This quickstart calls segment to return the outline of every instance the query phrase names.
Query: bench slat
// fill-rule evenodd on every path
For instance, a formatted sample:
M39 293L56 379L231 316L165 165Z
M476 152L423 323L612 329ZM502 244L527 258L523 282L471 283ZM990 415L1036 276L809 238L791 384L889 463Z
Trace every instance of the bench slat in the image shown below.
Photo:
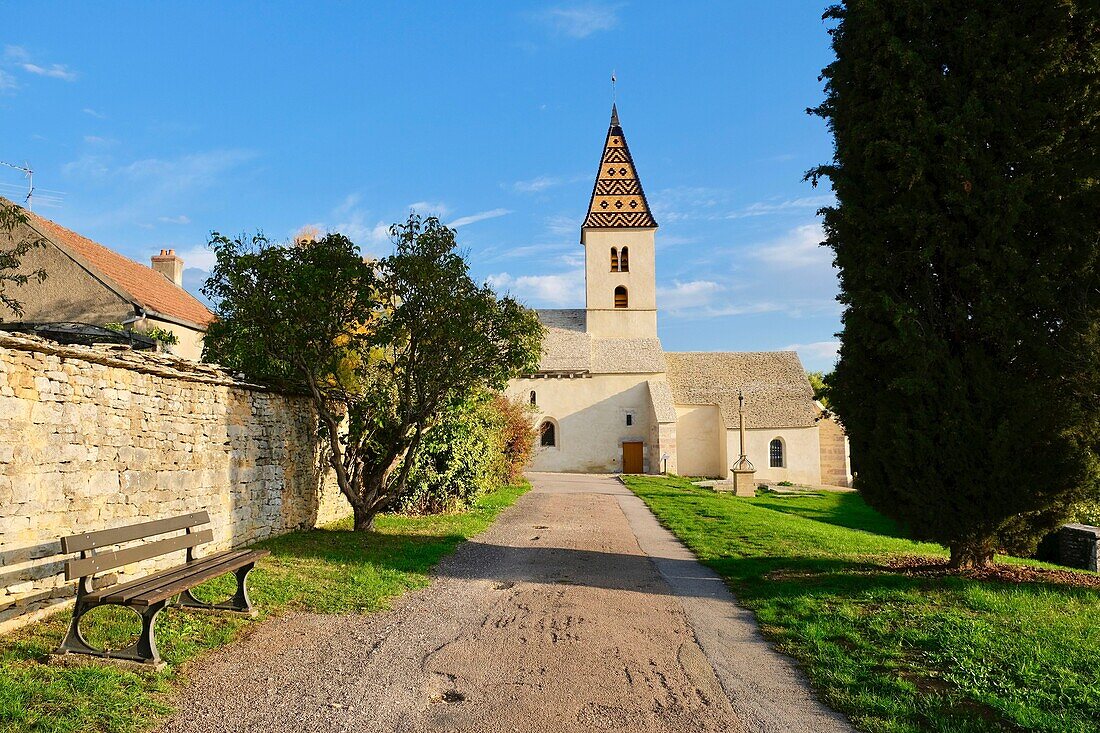
M210 519L207 511L200 511L176 517L150 521L111 529L88 532L61 538L63 552L68 553L96 549L209 523Z
M131 598L126 602L130 605L145 606L169 598L209 580L248 564L268 555L270 551L261 550L257 551L249 551L246 555L232 559L210 568L202 569L195 573L158 588L151 590Z
M225 559L229 556L239 556L245 554L247 550L229 550L207 556L186 564L165 569L150 575L139 577L121 584L117 584L94 591L86 596L89 601L98 602L123 603L128 598L155 587L161 583L170 582L180 577L186 576L194 567L215 564Z
M213 540L212 530L207 529L149 543L126 549L102 552L92 557L70 560L65 563L65 573L67 581L78 578L191 547Z

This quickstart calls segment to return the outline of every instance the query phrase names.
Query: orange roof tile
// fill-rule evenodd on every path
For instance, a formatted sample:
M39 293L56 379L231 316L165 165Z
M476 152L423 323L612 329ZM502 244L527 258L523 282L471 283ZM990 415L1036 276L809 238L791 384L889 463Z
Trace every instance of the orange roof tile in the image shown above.
M102 276L109 280L140 306L154 313L188 322L204 327L214 320L214 316L209 309L188 292L177 286L163 274L130 259L108 248L32 212L27 212L33 225L44 236L81 257Z

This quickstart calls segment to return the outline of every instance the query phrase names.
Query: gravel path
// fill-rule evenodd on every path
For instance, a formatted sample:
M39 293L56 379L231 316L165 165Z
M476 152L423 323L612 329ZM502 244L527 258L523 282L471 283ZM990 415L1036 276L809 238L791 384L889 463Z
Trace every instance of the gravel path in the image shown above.
M534 489L501 515L489 530L462 546L439 566L432 586L405 595L390 611L366 616L288 615L265 623L244 641L216 651L190 670L191 684L180 692L177 716L163 726L164 733L234 731L466 731L516 733L555 731L729 731L850 731L843 718L817 704L796 668L762 641L749 614L738 607L721 582L660 527L642 503L614 478L555 474L533 474Z

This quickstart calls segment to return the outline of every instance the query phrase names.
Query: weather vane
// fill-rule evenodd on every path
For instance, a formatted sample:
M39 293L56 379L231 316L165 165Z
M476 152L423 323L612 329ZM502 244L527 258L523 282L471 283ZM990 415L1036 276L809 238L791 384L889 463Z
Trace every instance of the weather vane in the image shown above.
M613 104L617 102L616 95L616 75L613 69L611 76L612 95L613 99Z

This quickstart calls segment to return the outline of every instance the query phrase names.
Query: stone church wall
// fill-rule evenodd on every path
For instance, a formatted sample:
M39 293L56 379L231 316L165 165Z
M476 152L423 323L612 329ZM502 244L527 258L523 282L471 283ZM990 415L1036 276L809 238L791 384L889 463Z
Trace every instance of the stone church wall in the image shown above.
M820 439L821 483L832 486L846 487L850 486L847 438L840 424L830 418L822 418L818 423Z
M210 511L214 541L198 548L199 555L250 543L296 529L312 527L350 514L350 509L328 476L315 441L315 416L306 398L275 393L241 382L217 368L162 355L56 344L33 338L0 334L0 631L8 630L56 609L74 596L76 584L64 581L59 537L203 510ZM180 562L182 553L120 569L124 578Z

